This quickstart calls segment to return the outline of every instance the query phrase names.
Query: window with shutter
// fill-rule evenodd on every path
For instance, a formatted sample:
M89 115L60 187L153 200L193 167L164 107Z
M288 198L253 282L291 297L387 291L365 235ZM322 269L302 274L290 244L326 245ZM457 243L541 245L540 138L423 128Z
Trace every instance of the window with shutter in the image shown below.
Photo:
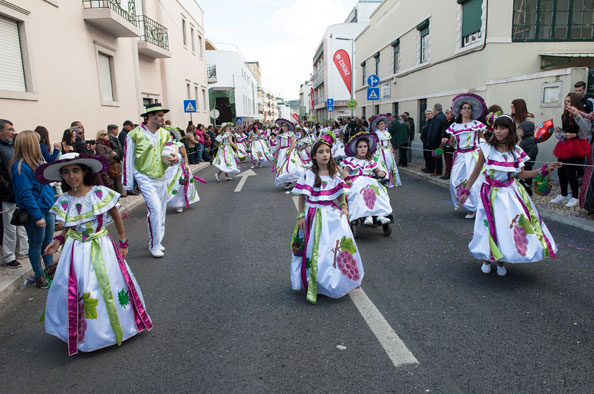
M468 45L480 39L481 35L482 21L482 0L458 0L458 3L462 5L462 37L464 46Z
M24 70L20 38L18 23L16 21L0 16L0 51L1 55L0 80L0 90L14 91L21 92L26 92L26 87Z
M113 81L112 76L111 57L101 53L98 53L98 58L99 76L102 99L105 101L114 101L113 87L112 83Z

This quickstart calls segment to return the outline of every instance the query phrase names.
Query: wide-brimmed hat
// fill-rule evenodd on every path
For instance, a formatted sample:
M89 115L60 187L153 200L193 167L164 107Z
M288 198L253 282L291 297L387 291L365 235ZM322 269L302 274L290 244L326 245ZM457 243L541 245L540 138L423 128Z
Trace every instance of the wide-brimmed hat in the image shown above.
M481 96L471 93L465 93L457 95L453 100L452 103L452 110L456 118L460 113L460 109L464 103L470 104L472 107L472 111L471 118L474 120L478 119L486 112L487 108L486 104L484 100Z
M379 122L383 120L386 124L387 126L390 122L390 118L388 116L384 115L378 115L378 116L374 118L371 124L371 129L374 133L377 129L377 126Z
M101 156L95 156L73 152L62 155L60 159L50 163L43 164L36 169L35 176L38 181L43 184L48 184L52 182L58 182L62 180L61 174L60 172L62 167L75 164L80 164L85 165L98 174L108 170L110 166L109 162Z
M263 124L260 122L255 122L249 126L247 130L250 131L252 131L254 128L254 126L258 126L258 129L261 130L263 129Z
M345 147L345 152L347 156L352 157L356 156L357 152L357 146L358 142L362 139L366 139L368 143L368 150L371 154L375 153L377 149L378 139L377 135L367 132L359 132L351 137Z
M149 113L153 113L157 112L162 111L165 113L169 112L169 109L166 109L162 107L161 103L154 103L146 106L144 111L147 111L139 116L146 117L147 117Z
M289 128L289 131L295 131L295 125L290 121L286 119L282 118L278 118L275 122L279 129L280 130L282 126L282 124L287 124Z

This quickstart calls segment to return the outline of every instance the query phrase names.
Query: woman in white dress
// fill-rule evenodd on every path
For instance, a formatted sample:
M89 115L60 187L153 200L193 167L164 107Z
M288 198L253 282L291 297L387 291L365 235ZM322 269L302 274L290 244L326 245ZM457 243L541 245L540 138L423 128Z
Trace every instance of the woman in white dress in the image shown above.
M259 168L263 165L261 164L272 160L272 156L270 152L263 132L262 131L262 125L259 121L251 125L249 131L251 131L249 137L248 142L250 157L252 164L251 168L253 168L257 165Z
M384 115L380 115L372 121L370 128L372 132L374 132L378 138L379 146L374 159L378 162L380 168L387 173L389 178L388 187L392 188L396 186L401 186L401 182L391 141L391 136L387 129L386 129L389 118Z
M224 172L226 181L233 179L228 174L238 173L240 172L239 167L239 160L234 149L237 149L237 145L233 141L233 134L230 130L234 123L225 123L220 127L219 135L215 138L219 146L213 164L219 171L215 175L216 180L220 182L220 175Z
M279 186L284 184L284 188L290 188L293 182L297 181L303 173L307 167L300 157L296 148L296 141L294 133L295 129L293 123L285 119L280 118L275 122L280 125L281 133L277 136L278 144L278 149L276 155L276 165L273 170L276 172L274 187Z

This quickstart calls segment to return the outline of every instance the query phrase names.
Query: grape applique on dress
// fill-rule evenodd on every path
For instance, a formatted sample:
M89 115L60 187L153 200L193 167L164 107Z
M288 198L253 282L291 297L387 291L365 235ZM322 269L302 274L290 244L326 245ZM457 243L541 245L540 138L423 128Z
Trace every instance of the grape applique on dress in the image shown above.
M60 200L60 204L63 210L65 211L68 207L68 200L62 200L61 202Z
M352 239L343 236L341 239L336 241L336 247L330 250L334 253L334 258L333 267L338 268L343 275L354 281L360 281L360 276L357 265L357 262L354 256L357 250Z
M364 188L359 192L363 194L362 195L365 203L368 209L373 209L377 198L376 196L380 196L380 191L378 187L370 184L365 188Z
M82 204L80 203L76 203L75 206L77 213L80 214L82 210Z
M524 214L520 214L515 216L512 220L510 226L513 230L514 246L515 244L516 249L521 256L526 256L528 241L527 234L534 234L532 227L530 222Z
M102 199L103 195L103 192L102 191L97 189L96 191L95 189L95 192L96 196L100 199Z

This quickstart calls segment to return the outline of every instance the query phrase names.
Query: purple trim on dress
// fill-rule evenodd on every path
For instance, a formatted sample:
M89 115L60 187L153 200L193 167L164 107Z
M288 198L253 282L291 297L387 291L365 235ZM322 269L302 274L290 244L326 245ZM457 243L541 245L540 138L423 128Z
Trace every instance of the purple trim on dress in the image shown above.
M310 204L315 205L331 206L335 208L340 209L340 207L333 201L314 201L307 199L306 202Z
M340 184L330 190L324 190L318 191L314 190L311 186L308 185L296 184L294 188L301 190L305 190L309 191L312 197L327 196L333 195L334 194L338 192L344 188L344 184L340 183Z
M487 166L491 165L503 167L511 167L518 168L520 163L520 162L517 161L513 162L504 162L488 159L486 163Z
M77 280L74 268L74 262L73 258L74 254L74 239L73 241L71 251L70 266L68 280L67 305L68 325L68 351L70 356L78 353L78 322L79 318L78 313L79 310L78 305L78 297Z

